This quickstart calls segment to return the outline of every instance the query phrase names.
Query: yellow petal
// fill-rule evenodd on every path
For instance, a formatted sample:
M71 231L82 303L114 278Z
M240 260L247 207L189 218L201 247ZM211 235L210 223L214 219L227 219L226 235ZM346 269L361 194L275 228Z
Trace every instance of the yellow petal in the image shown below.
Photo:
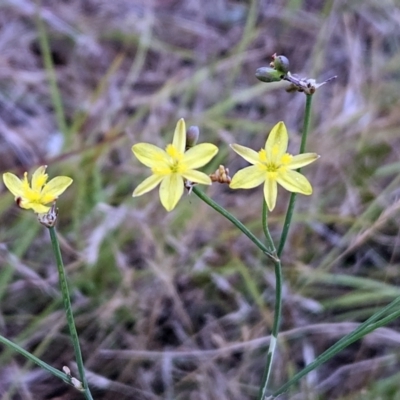
M313 162L320 157L315 153L303 153L305 154L301 154L294 156L293 156L291 161L287 166L288 168L293 169L297 169L307 165Z
M190 148L185 154L184 152L184 157L182 161L189 169L195 169L203 166L209 162L218 152L218 148L214 145L209 143L203 143Z
M46 173L46 170L47 166L41 166L33 173L32 178L32 184L31 186L33 191L37 192L41 190L45 183L47 182L48 176Z
M288 145L288 136L285 124L281 121L274 126L271 131L266 142L265 148L267 155L267 157L270 162L277 163L280 158L286 153Z
M182 175L187 179L192 182L201 184L210 185L212 184L210 177L204 173L199 171L191 170L186 170Z
M139 143L132 146L132 151L141 163L150 168L152 168L158 164L163 163L167 164L170 158L166 152L158 147L154 145L146 143Z
M233 189L237 189L241 188L244 189L248 189L253 188L260 185L266 178L266 172L261 169L257 166L251 166L243 169L237 172L233 177L231 182L229 186Z
M260 161L259 157L259 153L247 147L236 144L231 144L230 147L238 154L247 161L252 164L256 164Z
M183 193L184 188L183 179L180 175L174 173L165 177L162 182L160 186L160 199L162 204L168 212L173 210L181 197Z
M58 176L49 181L44 187L41 194L40 201L42 204L46 204L55 200L71 185L73 181L70 177L64 176Z
M47 213L50 209L50 207L37 203L26 203L23 207L22 203L20 206L25 209L32 209L35 213L42 214Z
M22 197L23 193L23 185L21 180L15 175L11 173L8 172L3 174L3 181L8 190L17 198L18 197Z
M151 175L151 176L147 178L137 186L132 195L134 197L140 196L150 191L156 187L162 180L165 177L158 175Z
M178 122L175 129L172 145L181 153L184 153L186 145L186 129L185 122L183 118L181 118Z
M307 179L301 174L295 171L290 170L282 174L277 176L277 182L281 185L287 190L291 192L302 193L300 194L308 195L312 194L312 189L311 185Z
M264 185L264 197L269 211L271 211L275 208L277 196L277 184L275 180L273 179L267 178Z

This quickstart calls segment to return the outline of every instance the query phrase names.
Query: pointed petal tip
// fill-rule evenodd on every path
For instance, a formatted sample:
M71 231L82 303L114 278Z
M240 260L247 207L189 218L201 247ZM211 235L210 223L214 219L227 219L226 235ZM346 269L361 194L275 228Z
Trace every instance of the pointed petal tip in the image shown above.
M176 148L179 152L184 153L186 145L186 127L185 122L183 118L179 119L176 125L173 137L172 145Z
M7 172L3 174L3 180L4 184L11 193L16 197L21 197L23 193L23 182L15 175L9 172Z

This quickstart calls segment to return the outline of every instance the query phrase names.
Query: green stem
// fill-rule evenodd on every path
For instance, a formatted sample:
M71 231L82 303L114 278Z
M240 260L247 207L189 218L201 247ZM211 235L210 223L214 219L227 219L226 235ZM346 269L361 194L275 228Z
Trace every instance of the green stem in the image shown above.
M271 258L275 261L278 261L276 254L271 252L251 231L235 217L231 214L224 208L210 198L203 192L194 186L192 190L198 197L215 210L222 215L231 222L251 240L262 252Z
M71 385L71 381L69 377L64 373L56 369L38 358L18 345L0 335L0 343L1 343L17 352L42 368L46 370L55 376L61 379L65 382Z
M273 396L277 396L283 393L289 389L289 387L296 383L303 377L330 359L342 350L354 342L360 339L369 333L380 327L387 325L387 324L400 316L400 311L396 311L383 318L377 322L376 321L390 310L400 304L400 296L381 310L376 313L363 323L356 329L341 339L319 356L305 368L294 376L286 383L273 393Z
M276 252L276 251L273 240L268 227L268 211L266 202L263 197L263 204L262 221L262 225L264 234L267 241L267 244L269 248L271 253Z
M58 240L54 227L49 227L51 241L54 254L55 254L59 277L59 281L62 293L63 301L66 315L71 338L74 349L75 356L81 381L83 386L83 390L86 400L93 400L86 377L84 368L82 355L79 343L79 339L75 325L72 309L68 286Z
M288 234L293 214L296 197L296 193L292 193L290 199L286 215L283 229L278 249L278 251L276 251L271 235L268 228L267 219L267 210L265 200L263 203L263 230L269 246L273 254L278 254L278 256L274 263L276 283L275 296L275 303L274 320L271 335L271 340L268 351L266 363L258 396L258 400L263 400L266 396L267 389L272 367L273 358L276 346L280 326L282 307L282 271L280 259ZM302 139L299 154L304 153L309 129L311 110L312 95L306 95L305 117L304 118L302 134Z
M279 244L277 253L279 258L283 251L287 238L291 222L293 215L295 202L297 194L295 193L291 193L290 199L284 223L284 225ZM306 101L304 123L303 121L302 139L299 154L304 153L309 129L311 113L311 109L312 99L313 95L306 94ZM296 171L300 172L300 168Z
M263 207L263 228L268 244L268 248L257 238L238 220L221 206L210 198L196 187L193 187L193 192L203 201L230 221L250 239L258 247L273 260L275 268L276 284L276 298L274 314L275 316L271 334L271 339L268 352L266 365L263 376L262 385L260 388L259 399L264 399L271 370L273 357L279 330L282 304L282 279L281 262L276 256L276 250L267 225L267 210L265 200Z
M272 369L272 364L278 336L280 325L282 309L282 269L280 260L274 260L275 277L276 281L275 298L274 319L271 334L271 338L268 351L266 363L258 395L258 400L263 400L266 395L269 380ZM263 230L269 247L272 253L276 255L276 250L268 227L267 218L268 215L266 202L263 199L263 211L262 218Z

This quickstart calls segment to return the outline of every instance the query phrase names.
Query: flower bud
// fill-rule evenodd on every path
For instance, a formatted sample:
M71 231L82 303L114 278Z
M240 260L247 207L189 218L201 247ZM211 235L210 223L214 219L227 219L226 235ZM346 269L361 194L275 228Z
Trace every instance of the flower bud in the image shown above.
M270 67L261 67L256 70L256 74L255 75L258 80L269 83L270 82L277 82L281 80L282 80L284 73L281 71L276 70Z
M198 126L190 126L186 133L186 149L188 149L195 146L198 140L199 136L199 130Z
M289 62L288 58L282 55L278 55L280 56L275 56L273 61L273 65L276 70L282 72L280 73L286 74L289 70Z

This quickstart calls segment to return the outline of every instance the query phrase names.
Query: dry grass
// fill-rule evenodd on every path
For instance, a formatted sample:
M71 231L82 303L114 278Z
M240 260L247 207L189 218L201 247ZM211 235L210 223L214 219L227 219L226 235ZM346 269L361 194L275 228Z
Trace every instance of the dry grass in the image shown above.
M174 212L167 214L160 206L157 192L132 200L131 193L147 172L133 158L130 147L141 140L163 146L171 137L177 118L184 117L189 124L199 124L203 141L213 141L221 150L209 170L223 162L233 172L244 165L227 147L233 141L254 148L261 147L271 126L283 119L291 132L291 149L297 153L306 97L282 91L283 84L262 84L253 77L256 68L267 65L273 52L289 56L292 71L321 81L335 74L338 80L319 89L313 103L313 126L307 149L321 153L321 159L305 171L314 187L313 197L298 197L295 221L284 255L284 309L281 340L271 383L276 387L378 308L400 294L399 242L400 62L400 10L396 1L274 1L86 0L42 1L40 8L31 0L0 0L0 170L20 172L48 163L50 175L65 174L74 177L74 184L60 201L62 248L72 289L74 309L91 386L95 399L238 400L254 399L260 382L273 314L274 276L271 267L249 241L195 197L185 197ZM3 190L0 197L1 225L0 321L1 333L56 367L73 366L73 355L62 310L54 262L47 235L31 215L14 207L10 194ZM355 344L306 378L282 399L398 399L400 395L398 350L399 326L398 322ZM78 399L80 395L4 348L0 356L0 399ZM234 192L215 184L208 193L260 234L261 190ZM288 198L282 191L277 209L272 213L273 232L278 238ZM54 76L45 59L46 38L54 64Z

